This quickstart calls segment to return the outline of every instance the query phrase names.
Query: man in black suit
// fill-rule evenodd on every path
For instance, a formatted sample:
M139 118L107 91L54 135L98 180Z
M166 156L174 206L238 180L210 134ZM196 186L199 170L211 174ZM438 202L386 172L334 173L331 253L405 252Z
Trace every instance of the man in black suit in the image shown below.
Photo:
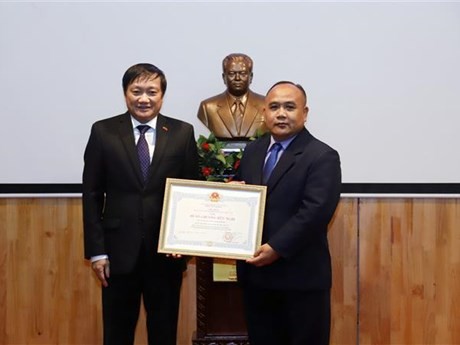
M334 213L339 200L341 187L341 172L339 155L335 150L312 136L304 126L308 113L305 90L299 85L284 81L274 85L266 94L264 116L269 133L247 145L235 179L250 184L267 184L267 193L262 244L256 251L253 258L237 263L238 280L243 288L243 293L250 345L329 345L330 319L331 263L327 237L328 224ZM270 175L264 167L274 158L276 164Z
M198 175L198 159L193 127L188 123L159 114L167 84L164 72L150 64L136 64L125 72L122 82L128 112L96 122L92 127L90 137L84 154L83 191L83 205L85 258L91 260L93 269L103 286L102 293L104 333L104 344L126 345L134 343L134 337L142 296L145 308L149 344L162 345L175 345L181 282L186 263L179 255L158 254L157 250L166 178L196 179Z

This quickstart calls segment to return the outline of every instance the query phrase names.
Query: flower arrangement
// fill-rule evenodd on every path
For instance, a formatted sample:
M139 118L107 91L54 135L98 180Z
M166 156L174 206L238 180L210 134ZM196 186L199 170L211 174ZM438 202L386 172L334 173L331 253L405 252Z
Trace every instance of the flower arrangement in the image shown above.
M211 133L207 139L204 135L200 135L197 141L197 145L199 157L199 164L201 176L205 178L208 181L229 181L235 173L240 163L242 156L242 149L238 152L224 152L225 144L224 142L220 141Z

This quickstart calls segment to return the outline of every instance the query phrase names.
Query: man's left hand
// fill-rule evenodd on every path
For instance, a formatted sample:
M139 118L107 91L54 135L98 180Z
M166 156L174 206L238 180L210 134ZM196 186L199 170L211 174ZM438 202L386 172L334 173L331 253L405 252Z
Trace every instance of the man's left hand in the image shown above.
M247 261L245 262L253 265L257 267L260 267L268 265L276 261L280 256L270 245L266 243L259 247L255 253L253 258L245 260Z

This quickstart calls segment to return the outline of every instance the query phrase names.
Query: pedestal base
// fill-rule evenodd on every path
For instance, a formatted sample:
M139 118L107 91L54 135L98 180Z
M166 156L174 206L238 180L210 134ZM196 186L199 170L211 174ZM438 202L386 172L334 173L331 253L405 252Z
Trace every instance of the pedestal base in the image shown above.
M192 345L250 345L247 336L210 336L202 338L197 338L195 333L192 339Z
M236 281L215 281L213 277L213 258L207 258L197 257L196 261L197 265L197 330L192 339L192 345L249 345L244 317L242 294L241 290Z

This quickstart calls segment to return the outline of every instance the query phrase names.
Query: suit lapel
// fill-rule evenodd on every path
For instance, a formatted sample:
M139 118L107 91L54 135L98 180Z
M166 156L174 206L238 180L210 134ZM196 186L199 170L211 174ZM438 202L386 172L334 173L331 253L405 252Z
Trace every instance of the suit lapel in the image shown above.
M259 184L263 184L262 179L262 173L266 155L270 141L270 136L268 134L258 139L250 145L258 145L254 147L254 153L252 159L246 163L250 166L249 170L252 172L251 175L254 174L253 179L254 179L252 183ZM244 152L243 155L244 157Z
M280 180L295 164L296 160L296 156L300 154L305 150L308 140L310 136L307 130L304 128L290 144L284 152L280 158L267 182L268 192L274 189Z
M234 131L232 129L236 128L236 125L232 115L231 110L230 111L232 105L228 103L228 101L226 93L223 93L219 99L217 106L218 107L217 112L227 130L231 135L232 136L238 136L238 134Z
M152 176L158 168L159 166L165 151L168 144L169 132L170 128L169 128L167 119L163 115L159 114L157 120L155 135L156 135L155 140L155 148L153 156L148 175L148 182L152 177Z
M249 136L248 135L249 130L250 131L252 127L254 122L259 118L259 109L252 105L252 100L253 94L250 90L246 101L246 108L245 108L243 120L241 128L241 135L239 136L245 137Z
M137 150L136 148L134 135L131 118L129 113L125 113L125 114L121 119L119 125L119 134L125 148L131 164L138 178L140 183L143 183L143 179L139 161Z

